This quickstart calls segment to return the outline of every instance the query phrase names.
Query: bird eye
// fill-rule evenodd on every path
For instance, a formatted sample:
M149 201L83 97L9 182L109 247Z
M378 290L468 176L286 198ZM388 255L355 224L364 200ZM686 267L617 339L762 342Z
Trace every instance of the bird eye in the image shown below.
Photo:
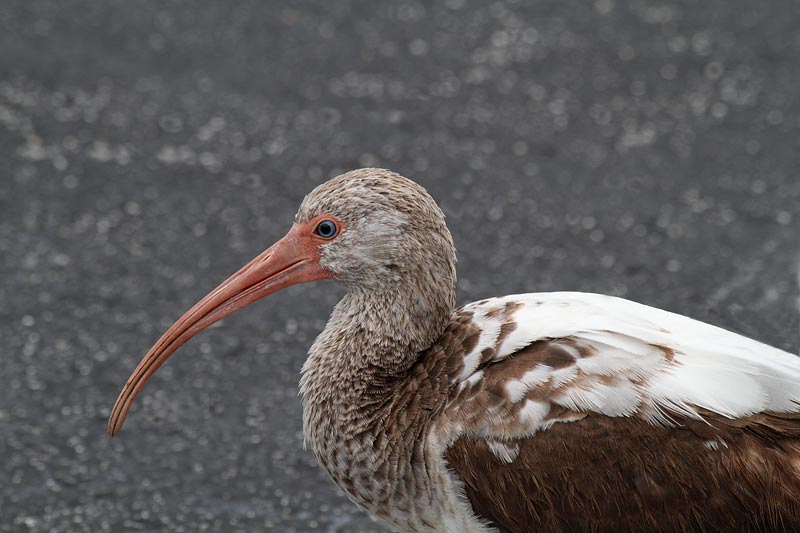
M333 221L329 220L323 220L316 226L315 233L321 237L326 239L330 239L337 235L338 229L336 225Z

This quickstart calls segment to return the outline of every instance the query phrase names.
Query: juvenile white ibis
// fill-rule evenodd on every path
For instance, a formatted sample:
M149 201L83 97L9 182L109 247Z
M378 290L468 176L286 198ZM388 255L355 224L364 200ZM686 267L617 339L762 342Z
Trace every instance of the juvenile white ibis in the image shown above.
M359 169L321 184L303 200L289 233L206 296L169 328L136 368L116 402L107 427L110 435L118 433L134 398L151 375L179 347L210 324L279 289L297 283L332 278L349 289L310 349L301 377L305 438L320 464L357 505L396 531L800 531L800 357L705 323L614 297L572 292L515 295L489 299L455 309L456 254L442 211L420 185L384 169Z

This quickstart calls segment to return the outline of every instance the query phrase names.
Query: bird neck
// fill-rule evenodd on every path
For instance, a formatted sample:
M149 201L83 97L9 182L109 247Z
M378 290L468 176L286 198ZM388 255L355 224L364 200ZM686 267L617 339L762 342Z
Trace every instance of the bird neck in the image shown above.
M358 357L347 358L349 362L358 366L366 365L392 374L406 370L414 361L417 354L431 346L444 330L454 306L454 289L439 287L424 286L414 283L399 283L382 289L350 290L334 309L326 330L339 334L346 332L356 335L353 348L358 349Z
M398 387L402 386L420 353L430 347L441 335L450 319L455 297L454 281L433 286L417 283L398 283L381 290L361 290L353 287L336 306L326 327L313 344L302 371L301 392L303 397L306 437L314 446L316 438L324 438L319 429L325 426L341 437L357 431L366 431L373 422L385 416L385 406L390 402Z
M370 289L351 288L334 309L326 326L309 351L309 357L303 368L303 387L301 392L306 396L312 386L329 389L335 386L352 390L355 382L388 385L397 380L402 380L421 352L430 347L441 335L449 321L455 300L454 282L436 286L417 283L397 283L381 289ZM317 381L330 374L337 377L333 383Z
M359 506L376 515L386 518L406 491L392 489L393 483L418 482L417 491L430 490L426 481L410 474L401 480L395 479L397 465L410 465L413 457L427 465L425 441L432 414L445 399L447 382L445 373L424 368L432 358L419 359L421 354L439 339L450 320L455 290L434 292L416 286L381 292L351 291L336 306L326 327L312 346L302 372L301 384L305 440L329 475ZM427 471L434 466L428 465L420 470Z

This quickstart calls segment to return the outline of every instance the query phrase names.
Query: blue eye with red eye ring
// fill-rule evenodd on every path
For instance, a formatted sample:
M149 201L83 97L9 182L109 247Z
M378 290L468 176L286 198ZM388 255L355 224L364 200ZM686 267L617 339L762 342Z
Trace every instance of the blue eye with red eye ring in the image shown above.
M319 236L325 239L330 239L336 236L338 232L338 228L336 224L332 221L327 219L322 221L315 227L315 233Z

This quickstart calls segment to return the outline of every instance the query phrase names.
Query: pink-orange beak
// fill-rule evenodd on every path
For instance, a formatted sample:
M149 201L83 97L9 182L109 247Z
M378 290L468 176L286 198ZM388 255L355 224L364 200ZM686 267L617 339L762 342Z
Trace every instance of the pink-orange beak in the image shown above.
M223 318L266 296L283 288L300 283L333 277L333 273L319 265L319 242L311 233L312 222L296 224L284 237L255 258L199 301L169 328L143 358L132 374L118 397L109 419L107 431L112 437L119 432L133 401L146 382L168 358L172 353L198 333Z

